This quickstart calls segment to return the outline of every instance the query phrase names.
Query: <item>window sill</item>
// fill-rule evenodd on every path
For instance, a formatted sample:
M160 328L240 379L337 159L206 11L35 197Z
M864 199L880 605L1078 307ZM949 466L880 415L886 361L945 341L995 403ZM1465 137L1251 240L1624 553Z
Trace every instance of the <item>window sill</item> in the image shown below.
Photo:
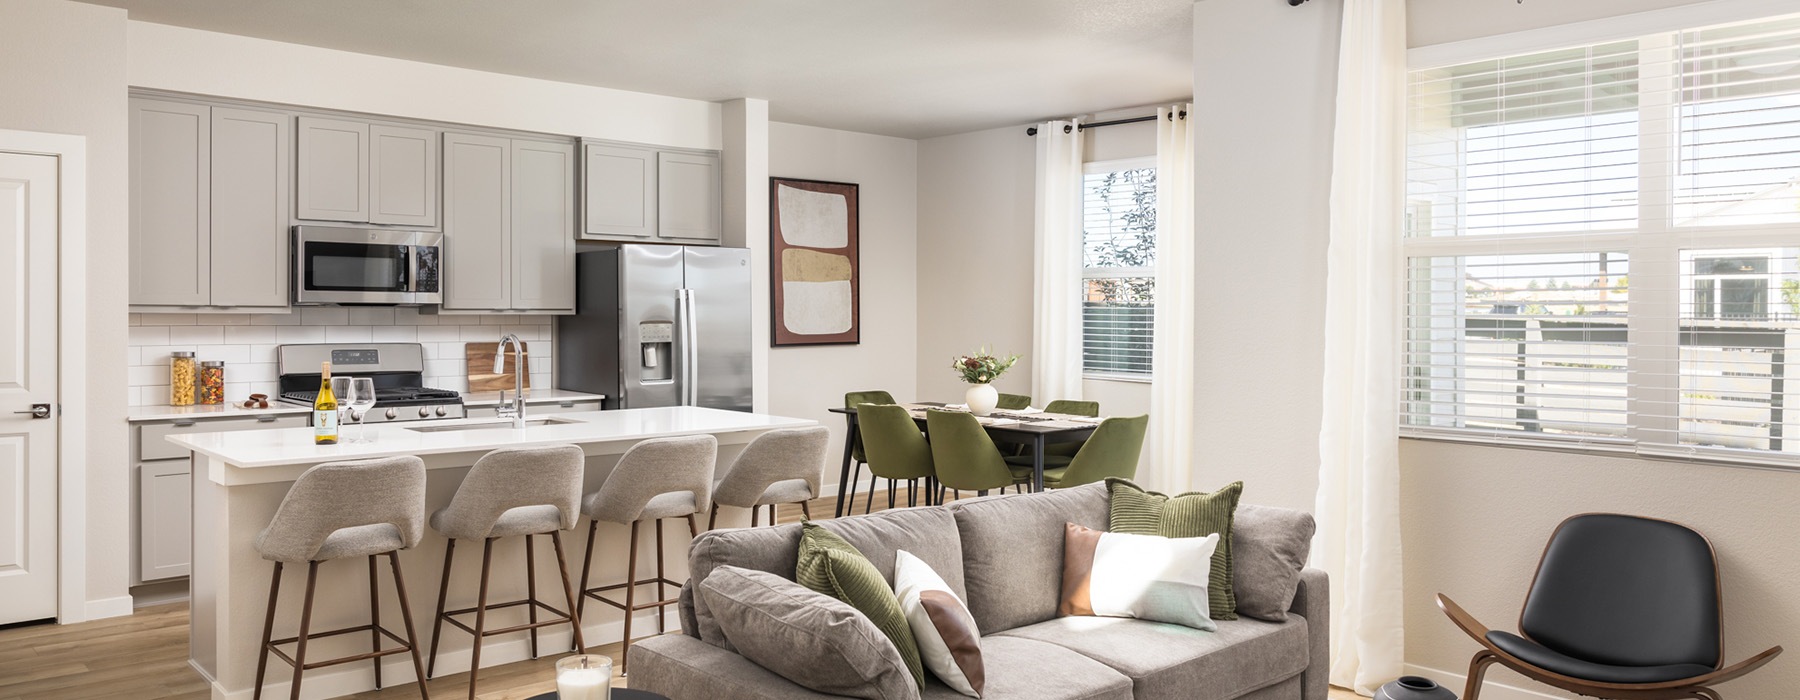
M1553 440L1525 440L1484 433L1466 433L1450 430L1412 430L1401 428L1400 440L1449 443L1517 450L1543 451L1705 466L1800 473L1800 455L1780 456L1724 449L1678 448L1636 444L1625 440L1599 442L1571 440L1564 442Z
M1101 373L1082 373L1082 379L1086 381L1099 381L1147 384L1152 383L1152 376L1147 374L1123 374Z

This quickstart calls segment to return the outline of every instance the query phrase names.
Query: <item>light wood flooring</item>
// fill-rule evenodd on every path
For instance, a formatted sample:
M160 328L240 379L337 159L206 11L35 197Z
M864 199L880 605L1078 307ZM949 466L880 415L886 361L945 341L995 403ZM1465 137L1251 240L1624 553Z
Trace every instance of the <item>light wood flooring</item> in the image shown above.
M184 602L138 609L135 615L72 625L42 625L0 630L0 700L205 700L211 696L202 678L187 665L188 608ZM520 700L554 690L553 670L557 655L482 669L480 700ZM467 674L448 674L427 682L434 698L461 698L467 693ZM416 685L407 684L348 696L355 700L398 700L417 697ZM808 504L815 518L830 518L837 499L829 497ZM778 508L779 522L794 522L802 516L798 505ZM621 645L611 644L590 650L617 658ZM1331 700L1351 700L1358 697L1348 691L1332 689ZM271 674L288 673L286 666L273 660ZM878 495L873 506L877 510L886 508L885 494ZM904 507L906 494L901 491L896 502Z

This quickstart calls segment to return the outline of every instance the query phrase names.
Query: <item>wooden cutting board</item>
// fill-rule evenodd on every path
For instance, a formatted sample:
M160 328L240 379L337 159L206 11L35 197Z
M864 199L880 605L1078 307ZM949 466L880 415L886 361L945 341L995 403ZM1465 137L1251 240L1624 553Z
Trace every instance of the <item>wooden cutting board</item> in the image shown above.
M498 374L493 373L495 355L497 348L495 343L484 342L480 343L465 343L465 355L467 364L468 392L494 392L503 390L512 391L515 387L514 370L515 359L509 347L506 356L505 372ZM521 343L521 348L529 366L529 343ZM528 371L524 377L524 386L529 394L530 382L530 375Z

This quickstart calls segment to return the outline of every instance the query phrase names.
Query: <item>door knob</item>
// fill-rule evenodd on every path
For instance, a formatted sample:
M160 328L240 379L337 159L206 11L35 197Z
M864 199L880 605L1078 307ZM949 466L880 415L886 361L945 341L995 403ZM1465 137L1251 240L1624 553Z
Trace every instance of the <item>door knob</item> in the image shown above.
M47 419L51 417L52 413L51 404L45 403L33 403L29 410L19 411L14 411L13 414L28 414L34 419Z

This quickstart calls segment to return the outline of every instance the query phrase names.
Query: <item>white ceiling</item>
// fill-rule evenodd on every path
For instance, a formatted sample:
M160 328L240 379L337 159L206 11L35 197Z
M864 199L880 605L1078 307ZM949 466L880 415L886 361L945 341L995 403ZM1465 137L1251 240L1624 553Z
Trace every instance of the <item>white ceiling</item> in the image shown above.
M919 138L1183 99L1191 94L1191 0L553 0L83 0L128 9L132 19L481 70L711 101L748 97L768 99L773 120L913 138Z

